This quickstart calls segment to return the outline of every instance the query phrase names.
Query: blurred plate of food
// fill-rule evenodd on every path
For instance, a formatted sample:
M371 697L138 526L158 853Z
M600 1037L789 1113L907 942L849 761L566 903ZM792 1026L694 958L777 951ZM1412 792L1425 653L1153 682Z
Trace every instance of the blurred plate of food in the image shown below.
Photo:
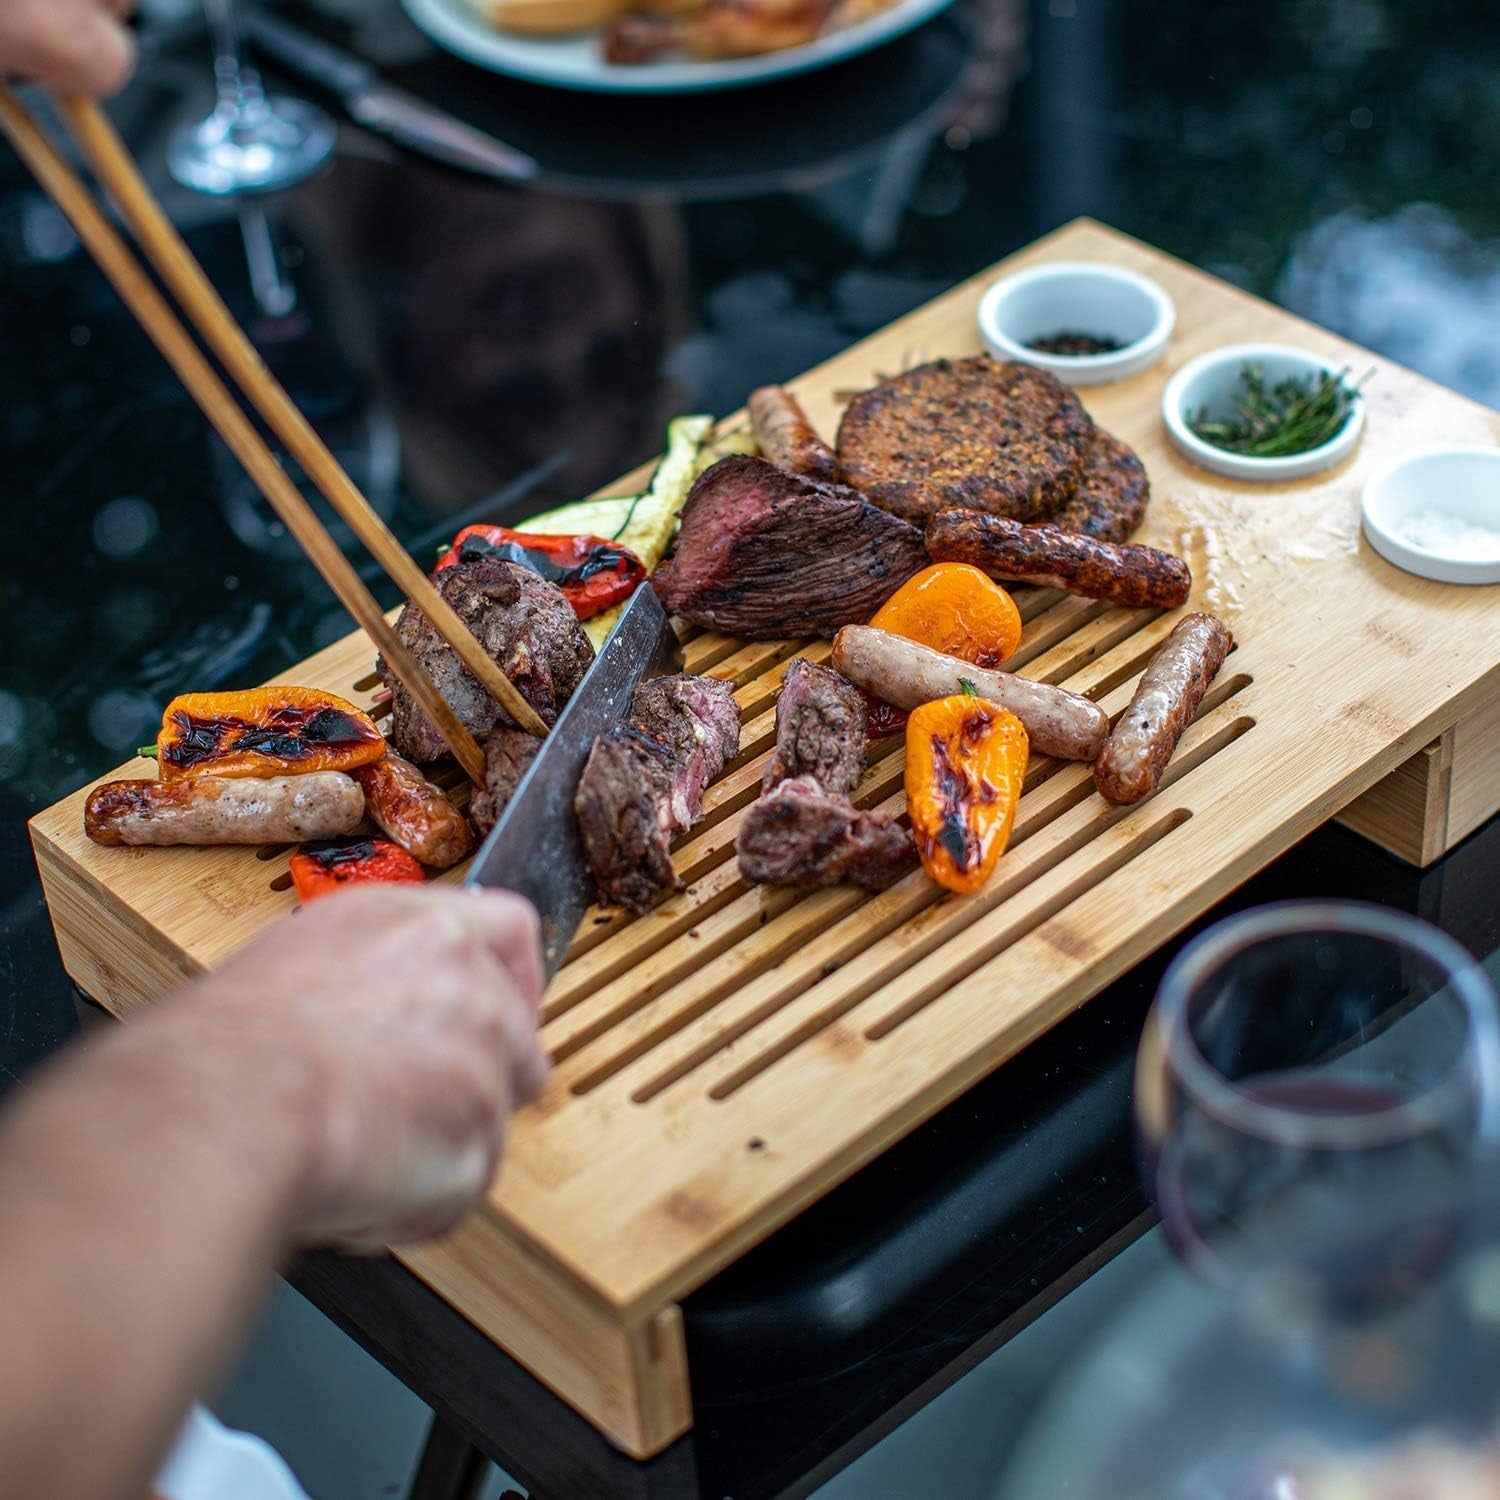
M585 91L645 94L682 93L734 88L811 71L873 49L910 31L945 10L953 0L401 0L412 20L441 46L482 67L532 82Z

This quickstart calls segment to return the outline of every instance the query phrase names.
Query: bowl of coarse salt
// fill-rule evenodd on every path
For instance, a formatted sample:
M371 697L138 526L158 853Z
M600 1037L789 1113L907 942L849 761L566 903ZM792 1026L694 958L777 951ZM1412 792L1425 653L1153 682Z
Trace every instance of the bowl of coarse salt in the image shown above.
M1397 462L1369 479L1363 491L1363 530L1375 552L1399 568L1443 583L1476 585L1500 583L1500 449L1459 447L1426 451Z

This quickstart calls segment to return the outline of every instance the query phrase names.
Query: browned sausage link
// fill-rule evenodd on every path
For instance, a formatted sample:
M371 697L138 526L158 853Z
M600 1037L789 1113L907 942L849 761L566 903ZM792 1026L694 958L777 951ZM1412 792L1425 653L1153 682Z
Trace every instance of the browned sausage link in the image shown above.
M1183 617L1149 664L1130 703L1118 721L1094 766L1095 783L1101 795L1114 804L1129 805L1145 799L1155 790L1182 735L1195 716L1205 692L1217 674L1234 642L1230 630L1222 621L1208 614L1194 613Z
M85 831L96 842L108 845L204 845L282 843L337 837L353 832L364 819L364 795L351 777L340 772L314 772L278 778L229 778L201 777L169 782L142 780L115 781L95 788L85 804Z
M835 637L831 659L834 668L858 686L900 709L912 710L927 702L960 692L967 681L981 697L993 701L1017 717L1025 728L1034 751L1064 759L1091 760L1098 755L1109 733L1109 718L1095 702L1065 689L1000 671L982 669L906 638L867 626L846 626Z
M932 518L926 529L926 547L934 560L971 563L996 578L1055 588L1132 607L1177 608L1187 601L1192 581L1190 569L1181 558L1148 546L1113 544L1044 524L1030 525L976 511L950 509Z
M446 870L467 855L471 842L468 823L442 790L427 780L414 765L390 751L383 758L354 772L355 778L363 790L369 817L395 842L425 865Z
M749 397L747 407L763 456L778 467L820 480L832 482L839 476L836 456L819 438L795 398L781 386L767 386L756 390Z

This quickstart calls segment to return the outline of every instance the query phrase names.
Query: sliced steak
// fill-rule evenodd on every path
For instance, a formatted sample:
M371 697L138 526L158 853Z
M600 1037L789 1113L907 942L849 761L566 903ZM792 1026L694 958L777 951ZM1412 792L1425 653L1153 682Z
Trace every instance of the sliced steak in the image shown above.
M484 742L486 769L484 786L473 794L469 810L471 820L482 836L489 835L543 745L540 739L509 725L496 725Z
M917 523L944 509L977 509L1024 521L1046 519L1076 491L1094 430L1092 422L1073 391L1048 372L1022 363L1001 363L982 357L954 361L940 360L914 368L859 395L847 408L838 433L837 452L843 478L877 505Z
M845 487L790 474L755 456L735 455L721 460L698 478L685 504L677 550L669 569L658 569L652 580L667 609L693 623L749 639L829 638L843 624L866 621L904 581L928 563L920 533Z
M529 703L549 725L577 687L594 657L593 647L561 591L526 568L500 559L477 559L447 568L434 578L435 586ZM495 724L510 722L504 711L462 663L419 608L408 603L397 620L397 633L462 721L477 736L486 735ZM419 705L381 659L376 668L394 698L390 739L400 754L422 765L446 755L448 746Z
M851 881L869 890L883 890L917 864L913 835L889 814L856 810L846 797L828 792L809 776L783 781L747 811L736 841L741 874L752 884L787 885L810 889Z
M644 913L662 892L681 888L670 858L671 839L690 828L701 812L701 793L738 749L740 718L731 685L711 679L680 676L652 680L637 690L629 719L597 739L580 781L574 804L583 846L601 901Z
M1125 541L1142 525L1149 499L1149 482L1142 461L1125 443L1096 427L1076 491L1049 520L1061 529L1117 544Z
M868 717L859 689L838 673L797 656L789 662L784 675L776 714L776 747L762 779L766 791L791 778L810 777L829 793L847 796L855 790L864 769Z

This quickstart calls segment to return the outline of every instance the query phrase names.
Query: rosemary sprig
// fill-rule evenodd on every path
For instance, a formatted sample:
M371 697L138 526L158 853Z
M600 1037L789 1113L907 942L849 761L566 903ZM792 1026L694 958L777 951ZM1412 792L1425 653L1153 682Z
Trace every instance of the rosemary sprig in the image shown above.
M1347 368L1335 374L1325 370L1317 377L1288 377L1267 390L1262 367L1248 362L1242 366L1239 385L1234 397L1235 419L1211 420L1206 406L1188 419L1188 426L1198 437L1224 450L1256 457L1276 457L1306 452L1331 440L1348 421L1354 397L1369 377L1369 373L1353 388L1346 384Z

